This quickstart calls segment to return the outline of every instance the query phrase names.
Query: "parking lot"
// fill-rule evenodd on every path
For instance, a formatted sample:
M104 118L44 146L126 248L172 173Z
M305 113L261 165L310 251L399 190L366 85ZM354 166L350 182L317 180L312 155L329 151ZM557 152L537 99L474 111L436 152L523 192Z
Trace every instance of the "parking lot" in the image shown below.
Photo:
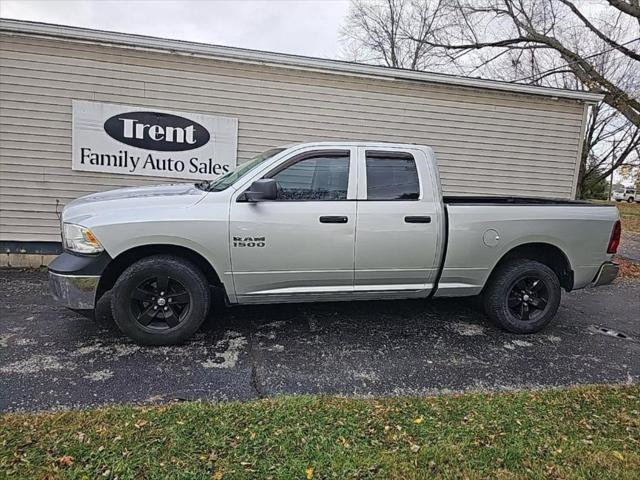
M135 345L115 330L104 302L100 305L98 322L57 306L49 296L45 272L5 270L0 271L1 318L0 330L0 411L76 408L115 403L245 399L286 394L376 395L429 395L449 392L523 389L599 383L634 383L640 380L640 282L622 279L607 287L565 294L556 322L540 334L521 337L496 330L470 302L458 300L335 303L218 308L195 338L184 346L147 348Z

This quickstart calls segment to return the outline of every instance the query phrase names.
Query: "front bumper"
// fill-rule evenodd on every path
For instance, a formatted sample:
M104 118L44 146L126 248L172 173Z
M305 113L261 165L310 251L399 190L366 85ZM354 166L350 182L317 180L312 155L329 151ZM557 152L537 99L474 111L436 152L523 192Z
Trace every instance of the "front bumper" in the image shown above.
M619 265L615 263L611 262L604 262L601 266L598 272L593 281L592 286L598 286L607 285L613 282L613 280L617 277L619 270Z
M93 309L95 305L95 300L100 276L86 275L65 275L49 271L49 278L50 290L54 299L69 308L78 310Z
M78 255L68 252L64 252L55 259L49 266L49 280L51 293L55 300L69 308L79 310L94 309L96 301L96 296L100 279L107 266L111 261L111 257L105 252L95 255Z

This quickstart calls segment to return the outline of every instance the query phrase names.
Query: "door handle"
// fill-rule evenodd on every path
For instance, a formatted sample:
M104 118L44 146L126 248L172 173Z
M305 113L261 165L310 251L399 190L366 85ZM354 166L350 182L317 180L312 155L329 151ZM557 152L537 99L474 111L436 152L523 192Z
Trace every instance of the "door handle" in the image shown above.
M346 216L320 216L319 220L321 224L322 223L347 223L348 221L348 217Z
M404 219L406 223L430 223L431 221L431 217L429 216L405 216Z

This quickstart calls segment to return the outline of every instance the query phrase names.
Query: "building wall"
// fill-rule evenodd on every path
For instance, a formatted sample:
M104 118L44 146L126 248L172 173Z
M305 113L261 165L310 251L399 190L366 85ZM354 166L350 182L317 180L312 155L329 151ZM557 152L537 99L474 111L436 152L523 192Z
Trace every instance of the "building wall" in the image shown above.
M39 37L1 34L0 43L0 241L60 241L57 213L71 199L94 191L169 181L165 178L142 177L71 171L71 101L81 99L231 116L239 119L238 158L240 163L270 147L296 142L319 140L369 140L418 143L432 146L436 153L446 194L485 194L572 197L584 106L580 101L409 81L358 76L216 60L208 58Z

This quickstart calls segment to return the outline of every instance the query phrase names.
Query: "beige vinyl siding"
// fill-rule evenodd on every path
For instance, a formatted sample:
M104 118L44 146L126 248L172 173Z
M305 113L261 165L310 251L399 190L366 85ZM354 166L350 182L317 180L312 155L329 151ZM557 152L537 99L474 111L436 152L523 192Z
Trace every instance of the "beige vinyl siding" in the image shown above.
M235 117L239 120L238 159L240 163L268 148L288 143L319 140L368 140L428 144L436 150L445 194L527 195L570 198L574 184L584 104L580 101L476 88L263 65L40 37L2 34L0 40L0 240L35 241L59 241L57 213L64 204L79 196L101 190L171 181L159 178L71 171L71 100L79 99Z

